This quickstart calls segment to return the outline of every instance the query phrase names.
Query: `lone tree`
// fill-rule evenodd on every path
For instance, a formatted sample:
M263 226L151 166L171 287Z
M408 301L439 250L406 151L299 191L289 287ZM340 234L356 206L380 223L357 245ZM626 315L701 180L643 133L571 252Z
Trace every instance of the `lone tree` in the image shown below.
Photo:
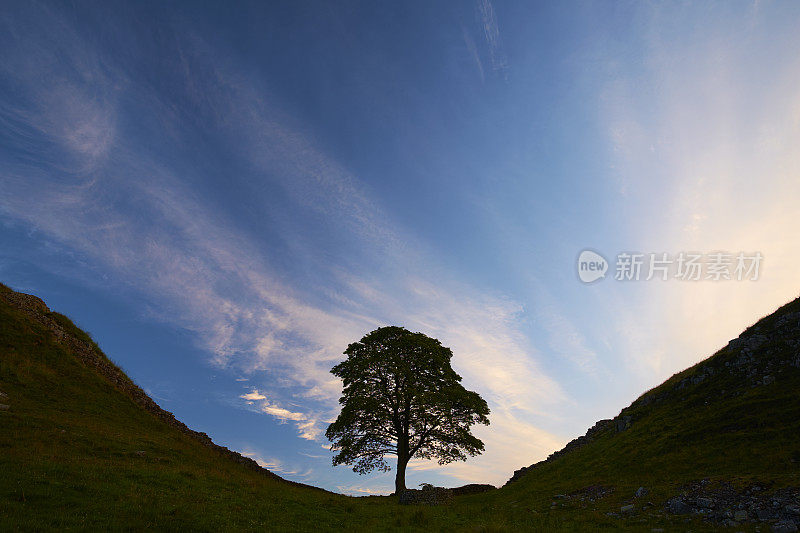
M461 377L451 368L452 351L437 340L420 333L413 333L401 327L389 326L371 332L345 350L346 359L330 371L344 381L344 390L339 402L343 406L340 415L327 429L326 436L332 443L332 450L338 452L333 459L334 466L341 464L353 465L354 472L365 474L375 469L389 471L384 455L390 454L397 457L395 488L396 495L405 489L405 471L410 458L438 459L440 465L480 454L484 449L484 443L469 432L474 423L489 424L487 403L475 392L466 390L460 383Z

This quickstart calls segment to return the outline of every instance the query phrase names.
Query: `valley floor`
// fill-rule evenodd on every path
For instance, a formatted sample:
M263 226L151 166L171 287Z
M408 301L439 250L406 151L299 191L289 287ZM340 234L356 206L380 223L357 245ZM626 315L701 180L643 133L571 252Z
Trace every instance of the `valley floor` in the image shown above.
M459 497L442 506L401 506L391 497L353 498L292 484L231 459L220 450L152 414L116 384L75 356L61 337L0 296L0 403L8 408L0 410L0 531L46 530L273 531L586 531L601 529L688 531L768 531L773 527L791 527L800 494L790 487L800 487L800 368L792 366L800 341L800 303L795 301L761 323L761 330L746 332L742 340L641 397L615 419L576 444L570 451L526 470L518 479L499 490ZM91 340L63 316L41 309L69 335L89 344ZM744 352L754 334L764 336L756 348Z

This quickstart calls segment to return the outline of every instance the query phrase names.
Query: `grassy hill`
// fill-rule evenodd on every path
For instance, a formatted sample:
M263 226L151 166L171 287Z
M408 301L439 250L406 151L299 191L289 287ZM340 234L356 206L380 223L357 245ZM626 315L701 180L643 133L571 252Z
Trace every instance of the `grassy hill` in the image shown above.
M461 531L568 530L606 527L648 531L652 528L705 530L736 519L741 531L755 528L760 517L771 522L792 519L800 478L800 299L793 301L748 329L741 337L707 359L643 395L612 420L604 421L548 460L515 473L513 481L497 491L454 498L450 504L436 507L398 505L393 498L350 498L284 480L193 431L162 410L104 356L88 336L63 316L48 310L41 300L0 287L0 401L9 408L0 410L0 530L70 529L249 530L428 530Z

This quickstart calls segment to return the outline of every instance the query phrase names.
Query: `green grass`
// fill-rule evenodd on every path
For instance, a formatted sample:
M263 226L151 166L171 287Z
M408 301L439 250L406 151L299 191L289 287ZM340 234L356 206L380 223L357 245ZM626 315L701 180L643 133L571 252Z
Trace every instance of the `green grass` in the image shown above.
M283 483L228 460L144 410L55 341L49 332L0 299L0 391L9 394L10 411L0 411L0 530L141 530L145 529L207 531L234 530L324 531L331 530L366 531L386 530L479 531L626 529L648 531L654 527L702 530L711 528L697 520L659 515L663 503L685 482L706 478L771 484L773 488L800 485L797 460L800 456L800 371L792 369L769 387L748 388L738 397L720 395L737 387L735 377L723 375L689 387L663 401L646 405L640 399L625 411L635 419L631 428L618 434L611 428L590 444L536 468L519 481L495 492L455 498L452 504L441 507L399 506L389 497L351 498ZM590 505L572 500L550 509L554 494L569 493L590 485L614 486L614 493ZM631 500L637 486L648 486L654 510L619 519L605 515ZM735 354L722 350L711 359L676 376L647 394L658 395L706 364L721 365ZM85 340L92 340L63 315L50 314L64 329ZM780 312L800 310L797 300ZM777 358L783 345L776 341Z

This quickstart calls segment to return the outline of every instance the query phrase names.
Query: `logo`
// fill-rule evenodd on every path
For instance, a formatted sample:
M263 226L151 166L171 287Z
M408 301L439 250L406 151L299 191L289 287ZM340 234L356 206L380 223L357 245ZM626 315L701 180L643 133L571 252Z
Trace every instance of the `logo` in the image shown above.
M584 283L591 283L605 277L608 267L608 263L604 257L593 251L589 250L585 250L580 253L577 266L579 279Z
M736 254L722 251L708 253L682 252L676 254L656 253L621 252L617 254L613 272L613 279L617 281L649 281L655 279L662 281L673 279L685 281L695 281L708 280L717 282L724 281L757 281L760 277L760 269L764 256L758 251L750 253L740 252ZM589 284L605 277L611 265L601 254L590 249L584 249L579 255L577 261L578 276L581 282Z

